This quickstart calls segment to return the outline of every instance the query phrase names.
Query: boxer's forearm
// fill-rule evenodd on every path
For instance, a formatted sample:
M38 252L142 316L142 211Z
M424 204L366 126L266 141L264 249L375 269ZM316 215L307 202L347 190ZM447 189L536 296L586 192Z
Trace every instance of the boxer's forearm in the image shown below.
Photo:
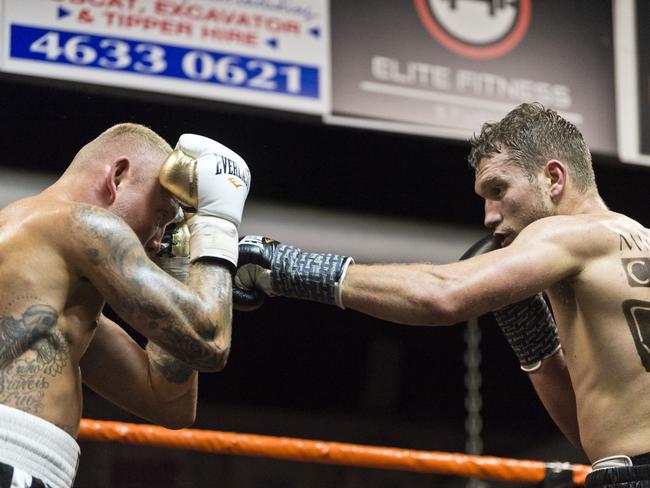
M575 395L562 350L543 360L540 368L534 372L528 374L530 380L541 401L551 417L561 431L576 448L581 448L580 434L578 425Z
M198 373L186 364L176 358L152 342L149 342L146 347L149 362L151 390L155 399L156 408L151 410L156 417L154 421L170 428L178 428L189 427L195 420L198 391Z
M195 291L207 309L207 314L214 326L203 331L203 335L209 342L210 348L215 352L212 368L221 369L225 366L230 346L232 310L232 280L227 262L210 258L200 259L190 265L190 231L183 221L178 219L166 228L160 251L152 260L168 274ZM175 348L171 348L163 342L158 341L159 345L166 349L173 357L189 367L195 367L197 358L190 348L187 354L181 353ZM173 334L172 329L167 329L175 344L187 343L187 338L182 334ZM191 323L200 323L196 319Z
M217 366L215 370L220 370L225 367L229 354L232 335L232 276L227 268L213 265L204 261L198 261L191 265L188 280L188 286L204 299L205 303L211 303L210 315L215 326L212 330L213 335L210 341L212 349L220 352L216 356Z
M455 321L445 304L444 280L435 274L434 266L423 264L355 265L349 267L342 289L342 300L344 306L382 319L402 324L417 325L444 325Z

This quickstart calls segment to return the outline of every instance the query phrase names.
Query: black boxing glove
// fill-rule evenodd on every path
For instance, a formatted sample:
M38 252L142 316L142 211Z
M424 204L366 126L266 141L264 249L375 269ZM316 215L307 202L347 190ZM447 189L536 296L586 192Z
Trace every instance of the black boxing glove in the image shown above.
M152 259L156 264L169 274L183 283L187 283L189 273L190 259L190 250L189 246L190 234L184 218L183 212L180 210L175 220L166 227L164 233L159 251Z
M265 295L300 298L338 306L342 308L341 287L349 264L353 263L352 258L331 253L317 253L303 252L297 247L286 245L267 237L257 236L244 236L239 243L239 260L233 288L233 305L240 310L253 310L262 305Z
M542 360L558 352L561 346L556 324L542 293L494 311L493 314L506 339L515 353L519 361L521 369L526 372L533 372L541 367ZM463 254L461 260L492 251L501 247L498 239L490 235L479 241Z

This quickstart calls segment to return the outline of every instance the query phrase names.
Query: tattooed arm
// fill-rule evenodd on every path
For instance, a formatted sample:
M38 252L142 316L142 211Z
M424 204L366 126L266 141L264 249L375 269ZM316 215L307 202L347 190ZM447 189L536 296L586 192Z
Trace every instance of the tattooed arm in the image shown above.
M187 286L168 275L149 259L134 232L120 219L109 212L93 206L79 205L71 213L71 228L69 248L72 255L70 261L77 265L80 274L88 278L122 319L143 335L192 368L201 371L220 371L225 365L230 348L232 311L231 300L231 277L229 271L217 261L199 260L191 265Z
M149 341L145 352L120 326L101 315L94 337L80 363L84 383L93 390L113 403L130 412L149 421L171 428L183 428L191 425L195 421L197 397L197 372Z

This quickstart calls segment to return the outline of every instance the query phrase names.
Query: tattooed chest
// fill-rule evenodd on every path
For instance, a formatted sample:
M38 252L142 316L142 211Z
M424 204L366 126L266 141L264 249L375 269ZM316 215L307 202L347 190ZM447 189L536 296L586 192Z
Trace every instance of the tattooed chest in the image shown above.
M59 314L49 305L40 304L27 307L21 315L0 315L0 403L11 405L37 415L43 408L45 395L58 376L62 374L69 360L70 348L68 342L57 326Z

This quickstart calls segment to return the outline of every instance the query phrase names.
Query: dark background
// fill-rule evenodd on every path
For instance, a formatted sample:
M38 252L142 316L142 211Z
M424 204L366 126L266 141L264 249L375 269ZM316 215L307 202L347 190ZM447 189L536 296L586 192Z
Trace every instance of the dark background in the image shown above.
M2 166L60 173L82 145L114 123L129 121L147 124L173 144L182 132L198 132L219 140L246 157L254 176L250 199L304 205L478 227L482 221L482 202L473 192L473 176L464 159L468 149L465 143L329 126L317 119L230 105L3 75L0 80ZM398 326L356 313L316 304L276 298L254 313L234 315L233 347L228 367L220 374L201 374L199 416L195 427L412 448L462 452L464 448L463 324L443 328ZM82 442L82 460L76 486L197 486L200 481L212 486L263 487L334 486L339 487L464 486L461 478L337 467ZM586 462L582 454L568 445L548 418L491 319L482 319L484 453L507 457ZM644 168L594 156L600 191L612 209L629 214L647 226L650 215L647 200L650 173ZM137 421L87 391L85 417Z

